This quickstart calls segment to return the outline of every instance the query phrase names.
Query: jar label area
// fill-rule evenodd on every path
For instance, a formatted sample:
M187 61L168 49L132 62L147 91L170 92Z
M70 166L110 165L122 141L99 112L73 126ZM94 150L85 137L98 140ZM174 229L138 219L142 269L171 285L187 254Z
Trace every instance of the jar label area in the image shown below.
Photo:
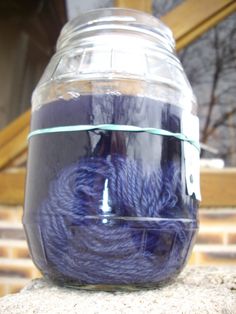
M194 194L197 200L201 201L200 182L200 155L198 150L194 146L187 142L183 142L184 150L183 149L184 154L186 179L187 192L190 196ZM199 121L198 117L197 117L184 111L182 113L182 124L181 128L182 133L199 143Z

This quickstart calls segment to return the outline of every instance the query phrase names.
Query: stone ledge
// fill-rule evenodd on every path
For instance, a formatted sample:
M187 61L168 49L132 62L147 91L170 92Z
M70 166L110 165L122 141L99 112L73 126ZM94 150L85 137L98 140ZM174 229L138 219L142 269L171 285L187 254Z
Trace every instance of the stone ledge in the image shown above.
M19 293L6 296L0 299L0 314L20 314L31 313L44 314L51 313L60 314L65 313L72 314L76 313L87 314L128 314L132 313L139 314L176 314L180 313L187 314L217 313L230 314L236 314L236 266L234 267L187 267L181 275L176 280L173 284L159 289L147 290L132 292L98 292L68 289L56 286L49 282L43 279L37 279L32 281Z

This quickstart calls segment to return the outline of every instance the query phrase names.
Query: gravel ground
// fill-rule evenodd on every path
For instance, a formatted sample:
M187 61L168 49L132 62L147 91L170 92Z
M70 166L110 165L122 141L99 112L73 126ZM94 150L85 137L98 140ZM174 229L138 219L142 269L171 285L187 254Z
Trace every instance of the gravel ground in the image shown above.
M71 314L77 313L96 314L128 314L133 313L137 314L142 313L146 314L153 313L157 314L161 313L176 314L180 313L203 314L207 313L212 314L216 313L231 314L236 314L236 266L234 267L187 267L173 284L158 289L129 292L104 292L77 290L59 287L43 279L36 279L31 282L19 293L6 296L0 299L0 313L3 314L35 313L40 314L66 313Z

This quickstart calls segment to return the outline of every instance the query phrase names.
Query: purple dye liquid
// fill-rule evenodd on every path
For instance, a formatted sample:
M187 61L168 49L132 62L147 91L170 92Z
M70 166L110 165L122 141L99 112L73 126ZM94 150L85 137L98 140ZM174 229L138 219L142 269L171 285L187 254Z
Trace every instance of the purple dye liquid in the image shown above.
M198 202L186 193L184 162L182 152L183 143L175 138L158 136L142 133L98 131L46 134L33 137L30 141L24 219L24 224L33 260L40 270L47 276L64 284L75 285L129 285L152 286L170 279L180 272L186 262L197 229L197 212ZM148 177L159 169L163 169L163 178L171 176L171 167L178 170L178 180L173 184L172 189L176 199L174 209L158 209L151 217L159 219L151 221L117 219L113 217L135 217L135 205L133 211L122 207L122 201L116 201L117 194L110 190L110 217L100 217L104 183L97 174L88 182L103 185L96 192L98 196L91 198L91 206L86 205L81 209L78 204L90 204L86 201L81 203L76 198L89 198L82 193L74 197L68 210L73 212L72 216L60 212L63 201L63 192L58 197L62 201L55 204L55 195L51 198L50 190L60 182L60 191L63 191L62 173L74 165L92 158L100 161L115 158L120 162L126 160L137 162L142 169L142 174ZM144 97L108 95L85 95L73 100L60 100L46 104L32 114L31 130L60 126L90 124L118 124L160 128L173 132L181 132L181 117L182 111L179 107ZM100 250L96 250L93 237L96 232ZM69 182L71 188L78 183L76 179ZM175 219L179 220L177 230L173 224ZM50 205L53 209L50 213L45 211ZM83 218L90 215L97 216L92 219ZM182 241L178 230L182 232L184 238ZM85 236L88 243L82 246ZM178 248L178 257L173 253ZM144 188L141 193L149 193ZM100 203L95 205L94 198ZM144 217L150 217L148 211ZM175 259L175 264L169 261ZM136 272L130 269L136 267ZM121 274L117 273L119 267ZM61 223L54 222L58 219Z

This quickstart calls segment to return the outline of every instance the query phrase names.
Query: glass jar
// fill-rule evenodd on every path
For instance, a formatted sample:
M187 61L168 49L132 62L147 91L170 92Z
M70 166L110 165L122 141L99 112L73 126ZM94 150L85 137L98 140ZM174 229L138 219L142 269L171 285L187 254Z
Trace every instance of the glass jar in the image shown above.
M31 132L29 136L29 147L24 215L23 221L31 254L34 262L43 274L58 283L68 286L107 290L145 288L155 287L171 280L182 270L190 254L198 226L197 215L198 202L200 198L199 185L199 151L198 136L199 130L195 97L181 65L174 52L174 42L171 31L157 19L147 14L132 10L111 8L88 12L67 23L62 30L57 45L57 49L33 94L32 107Z

